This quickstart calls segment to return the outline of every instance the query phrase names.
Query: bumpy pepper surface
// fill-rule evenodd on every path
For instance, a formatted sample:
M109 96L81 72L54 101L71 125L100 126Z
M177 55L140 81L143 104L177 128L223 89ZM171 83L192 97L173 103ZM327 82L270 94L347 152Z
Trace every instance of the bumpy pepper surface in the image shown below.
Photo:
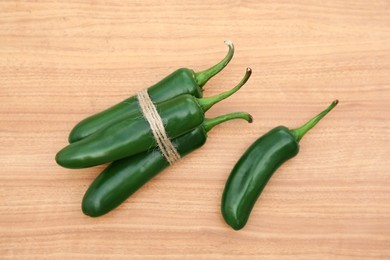
M313 127L331 110L337 105L338 101L336 99L328 108L299 128L291 130L283 126L276 127L255 141L241 157L234 167L227 181L222 198L222 205L221 203L222 214L227 224L236 230L242 229L246 224L253 208L257 200L268 181L276 170L280 166L286 161L297 155L299 150L299 142L305 133L306 133Z
M182 94L190 94L196 97L202 97L202 88L207 82L210 79L218 73L229 63L233 56L234 52L234 45L229 41L225 41L229 48L228 52L224 59L217 64L207 70L195 73L193 70L185 68L178 69L156 84L148 88L148 92L153 102L157 103L168 100ZM72 130L68 138L70 143L72 143L82 139L114 123L122 120L131 116L133 112L138 109L138 102L136 96L132 96L113 106L103 111L93 115L79 122Z
M77 142L70 144L57 153L56 158L57 163L62 166L68 168L83 168L90 167L118 160L154 148L156 143L151 130L149 124L139 110L128 118L113 124ZM237 92L246 82L249 78L251 74L251 69L247 68L245 75L241 81L237 86L230 90L212 97L198 99L191 95L187 94L181 95L161 103L155 105L163 121L168 136L172 139L188 132L202 123L204 119L204 113L215 104Z
M163 170L169 166L167 161L158 148L151 151L141 153L131 157L116 161L109 165L94 181L89 188L84 196L82 203L82 209L85 214L92 217L97 217L109 212L118 206L147 182ZM208 132L215 126L226 121L239 118L251 122L252 118L249 114L242 112L237 112L211 119L205 119L202 125L195 128L190 132L173 140L173 144L182 157L200 147L206 142Z

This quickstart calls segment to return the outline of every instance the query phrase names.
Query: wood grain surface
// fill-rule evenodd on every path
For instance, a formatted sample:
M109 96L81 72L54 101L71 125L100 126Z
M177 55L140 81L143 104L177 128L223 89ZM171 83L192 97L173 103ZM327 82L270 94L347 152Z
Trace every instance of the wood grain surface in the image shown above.
M138 259L359 259L390 259L390 169L389 164L390 124L390 4L389 0L262 1L112 1L76 0L15 1L3 0L0 4L0 259L99 259L103 258ZM226 53L225 39L231 39L236 45L235 57L227 68L205 86L205 96L212 95L234 86L241 78L248 65L253 69L252 77L243 89L208 112L209 117L235 111L249 111L256 120L251 125L241 121L229 122L210 132L207 144L155 178L114 211L100 218L90 218L81 213L81 199L89 185L105 166L76 170L60 168L54 161L55 153L66 145L69 132L77 122L120 101L141 89L153 84L179 67L203 70L220 60ZM237 233L225 224L220 212L221 197L225 182L233 166L240 156L255 139L277 125L296 127L323 109L336 97L341 101L338 106L302 140L300 154L277 170L259 199L245 228Z

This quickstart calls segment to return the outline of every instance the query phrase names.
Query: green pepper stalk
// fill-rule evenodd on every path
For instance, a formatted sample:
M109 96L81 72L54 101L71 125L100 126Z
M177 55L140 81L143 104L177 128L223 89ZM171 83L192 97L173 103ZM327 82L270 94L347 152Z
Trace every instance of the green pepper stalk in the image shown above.
M82 210L87 216L96 217L106 214L118 206L150 180L170 165L158 148L113 162L98 176L90 186L84 196L82 203ZM243 119L252 123L252 118L248 113L242 112L236 112L210 119L205 119L202 125L195 128L191 131L173 140L174 145L182 157L199 148L207 141L207 132L217 125L230 120L237 119Z
M139 110L128 118L113 124L98 132L68 146L61 150L56 156L56 160L59 165L68 168L83 168L90 167L110 162L152 149L157 146L156 141L153 136L150 126ZM230 90L220 94L211 97L198 99L191 95L187 94L181 95L155 105L163 122L168 136L173 139L192 130L204 121L204 113L214 105L232 95L240 89L247 81L251 74L251 69L247 68L245 75L239 84Z
M232 58L234 53L234 47L231 41L225 41L225 43L229 48L227 55L218 63L206 70L197 73L190 69L184 68L178 69L156 84L148 88L148 92L153 102L157 103L165 101L182 94L190 94L196 97L202 97L203 87L209 80L225 68ZM72 129L68 138L70 143L78 141L114 123L129 117L132 113L138 109L138 102L136 96L132 96L109 108L91 116L86 118L80 122Z
M338 101L336 99L328 108L299 128L290 130L284 126L279 126L271 130L253 143L241 157L234 167L226 183L222 199L221 210L226 223L236 230L242 229L246 224L253 208L262 191L273 174L283 163L297 155L299 150L299 142L304 135L312 128L330 111L337 105Z

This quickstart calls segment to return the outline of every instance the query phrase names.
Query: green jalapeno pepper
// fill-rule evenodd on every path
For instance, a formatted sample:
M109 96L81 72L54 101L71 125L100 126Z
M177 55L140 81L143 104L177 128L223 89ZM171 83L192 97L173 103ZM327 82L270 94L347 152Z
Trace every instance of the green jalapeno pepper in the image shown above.
M202 88L207 82L210 79L218 73L229 63L233 56L234 52L234 45L229 41L225 41L229 48L227 55L219 63L204 71L195 73L193 70L185 68L178 69L156 84L148 88L148 92L153 102L157 103L168 100L182 94L190 94L196 97L202 97ZM114 123L127 118L136 110L138 109L138 104L136 96L132 96L113 106L103 111L86 118L77 124L71 131L68 139L70 143L72 143L82 139Z
M225 220L233 229L238 230L244 227L257 200L268 181L276 170L280 166L286 161L297 155L299 150L299 142L305 133L306 133L313 127L330 111L337 105L338 101L336 99L328 108L299 128L291 130L283 126L279 126L273 129L255 141L241 157L234 167L226 183L222 199L221 210Z
M82 203L82 209L85 214L92 217L97 217L107 213L117 207L152 178L170 165L158 148L153 150L145 152L113 162L97 177L88 189L84 196ZM249 114L242 112L236 112L210 119L205 119L202 125L195 128L191 131L173 140L173 144L181 156L183 156L201 147L206 141L208 132L215 126L226 121L240 118L252 123L252 118Z
M110 162L142 152L155 147L156 143L149 124L138 109L128 118L113 124L77 142L71 144L61 150L56 156L56 160L59 165L68 168L83 168L90 167ZM251 75L251 69L247 68L245 75L241 81L237 86L230 90L212 97L198 99L191 95L187 94L181 95L161 103L156 104L157 111L162 119L168 136L172 139L188 132L203 122L204 118L204 113L215 104L235 93L244 85Z

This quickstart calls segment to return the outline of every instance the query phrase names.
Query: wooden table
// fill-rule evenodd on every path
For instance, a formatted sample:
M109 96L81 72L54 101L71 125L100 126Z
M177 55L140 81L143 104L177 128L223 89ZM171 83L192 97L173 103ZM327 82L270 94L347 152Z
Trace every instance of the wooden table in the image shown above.
M194 1L186 3L179 1L109 1L74 0L70 1L1 1L0 9L0 259L86 259L109 258L136 259L262 259L266 258L307 259L390 258L390 169L389 165L390 103L390 1L375 1ZM205 86L205 95L209 96L231 88L240 80L247 66L253 68L253 76L242 90L206 113L211 117L234 111L249 111L256 121L250 125L242 121L229 122L210 132L207 144L155 178L114 211L100 218L90 218L82 214L80 206L83 195L89 185L105 166L76 170L60 168L54 161L55 153L67 144L68 133L77 122L120 101L141 89L151 85L179 67L188 67L198 71L213 65L225 55L227 49L222 41L230 38L236 45L235 57L227 68ZM226 179L238 158L255 139L277 125L296 127L323 109L336 97L341 101L338 107L302 140L300 154L277 171L259 199L245 228L237 233L225 224L220 212L221 197Z

